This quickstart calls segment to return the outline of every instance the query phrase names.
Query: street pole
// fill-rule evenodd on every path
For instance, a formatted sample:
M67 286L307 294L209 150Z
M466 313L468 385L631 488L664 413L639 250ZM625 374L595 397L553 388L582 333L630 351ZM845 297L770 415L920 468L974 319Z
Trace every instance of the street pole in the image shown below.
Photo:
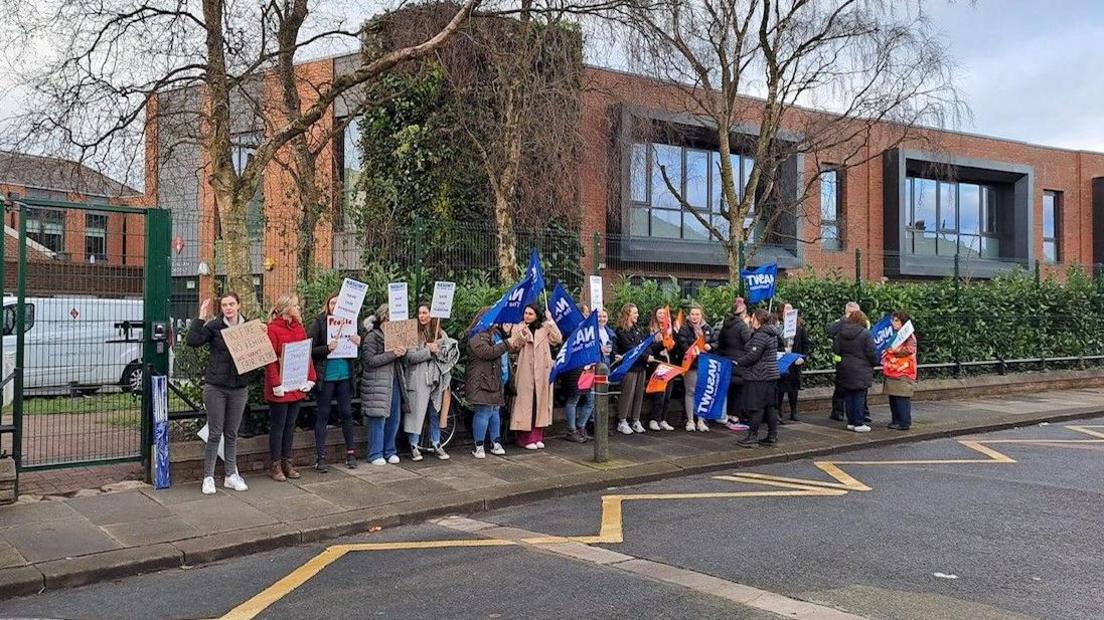
M595 413L594 426L594 462L603 463L609 461L609 447L608 443L609 429L609 392L608 376L609 370L607 364L599 363L596 368L594 386Z

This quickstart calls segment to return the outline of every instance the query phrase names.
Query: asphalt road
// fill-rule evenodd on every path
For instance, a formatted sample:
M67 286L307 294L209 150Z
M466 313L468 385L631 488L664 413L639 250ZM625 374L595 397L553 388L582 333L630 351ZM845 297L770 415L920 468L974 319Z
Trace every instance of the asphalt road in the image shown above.
M524 530L520 536L596 536L602 523L622 525L624 542L584 546L557 539L539 549L530 545L356 550L341 556L315 573L298 568L325 550L327 545L304 546L232 560L197 569L170 571L0 603L0 617L89 618L215 618L237 608L241 618L250 616L240 605L289 574L304 575L301 586L276 591L267 605L253 608L259 618L379 617L384 618L776 618L790 604L814 605L869 618L913 619L1104 618L1104 419L1080 423L1100 437L1053 424L980 436L977 450L951 439L850 453L833 458L840 461L895 461L837 465L868 491L847 490L808 460L754 469L760 474L812 481L771 485L696 476L545 501L475 516L466 524L478 532L459 531L457 522L411 526L336 541L332 544L387 543L508 539L514 530L490 528L493 524ZM746 606L729 591L726 581L771 593ZM649 496L621 503L620 520L602 512L602 496ZM788 496L702 497L700 493L784 493Z

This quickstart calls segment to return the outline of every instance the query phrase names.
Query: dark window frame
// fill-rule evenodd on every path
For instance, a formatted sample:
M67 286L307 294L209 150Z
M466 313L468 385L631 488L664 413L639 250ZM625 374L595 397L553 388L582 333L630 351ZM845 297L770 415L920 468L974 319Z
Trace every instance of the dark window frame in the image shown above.
M845 250L846 244L843 232L844 212L844 197L846 178L845 168L836 164L824 164L819 175L821 184L819 196L821 220L820 221L820 233L821 249L832 252L841 252ZM834 219L824 219L824 175L829 173L833 174L835 179L832 183L834 187ZM825 231L830 228L835 229L836 237L829 237L825 235ZM834 247L828 240L834 240Z
M1062 232L1062 213L1064 198L1063 192L1058 190L1043 190L1042 216L1043 220L1042 224L1043 258L1044 262L1054 264L1062 262L1062 250L1061 246ZM1046 204L1049 197L1052 203L1051 208L1053 236L1046 236L1046 221L1047 211ZM1048 256L1047 247L1048 243L1053 245L1053 256Z
M98 262L107 261L107 240L109 221L108 215L104 213L88 212L85 215L85 237L84 252L85 260L94 260ZM94 218L98 221L102 222L102 226L93 226L92 222ZM89 232L94 230L103 232L101 235L90 235Z
M991 230L987 230L988 223L986 207L988 203L987 197L995 197L998 190L992 185L985 183L943 179L919 175L906 175L905 180L905 196L906 204L904 209L906 234L905 243L906 253L913 256L937 257L951 257L962 252L963 239L976 239L978 243L975 253L982 258L999 258L1001 237L995 220ZM935 220L931 226L926 221L923 229L915 228L917 192L915 184L922 181L935 183ZM978 233L962 233L962 214L961 185L970 185L979 187L977 209ZM944 185L954 186L949 196L953 196L954 222L953 228L945 226L943 220L945 198L949 195L944 192ZM932 238L935 243L935 253L917 253L917 236ZM998 257L985 256L985 248L989 243L996 243ZM954 252L950 254L941 253L941 248L949 244L948 235L953 235Z
M65 252L65 241L66 219L65 210L46 207L26 207L24 214L26 222L27 237L51 251L60 254ZM57 225L60 229L57 233L47 232L46 225L51 223ZM57 240L56 245L51 241L55 236Z

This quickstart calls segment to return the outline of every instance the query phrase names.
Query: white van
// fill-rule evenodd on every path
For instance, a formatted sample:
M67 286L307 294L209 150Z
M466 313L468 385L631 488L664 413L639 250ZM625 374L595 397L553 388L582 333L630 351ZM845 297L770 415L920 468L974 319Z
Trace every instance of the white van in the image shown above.
M25 299L24 389L26 394L50 395L55 394L88 393L99 391L137 391L141 389L142 376L141 357L142 349L143 301L139 299L103 299L91 297L29 297ZM5 296L3 300L3 350L5 354L14 353L16 346L16 298Z

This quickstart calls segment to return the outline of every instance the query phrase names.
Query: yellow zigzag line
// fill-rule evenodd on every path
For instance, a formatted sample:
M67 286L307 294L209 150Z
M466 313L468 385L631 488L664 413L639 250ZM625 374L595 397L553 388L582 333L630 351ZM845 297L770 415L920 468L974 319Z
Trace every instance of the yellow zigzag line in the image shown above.
M488 538L332 545L303 565L226 614L219 620L250 620L313 577L334 562L351 552L459 548L498 547L579 543L588 545L623 543L623 503L630 501L656 501L722 499L761 497L827 497L844 495L853 491L865 492L873 489L842 470L839 465L1011 464L1018 462L988 444L1030 444L1060 447L1070 444L1104 444L1104 432L1091 429L1104 429L1104 425L1072 425L1064 428L1090 436L1095 439L1015 439L959 440L960 444L986 457L979 459L935 459L868 461L840 460L814 461L813 465L832 478L834 482L770 475L750 472L713 476L718 480L754 484L785 489L765 491L671 493L603 495L600 531L597 536L546 536L515 539Z

